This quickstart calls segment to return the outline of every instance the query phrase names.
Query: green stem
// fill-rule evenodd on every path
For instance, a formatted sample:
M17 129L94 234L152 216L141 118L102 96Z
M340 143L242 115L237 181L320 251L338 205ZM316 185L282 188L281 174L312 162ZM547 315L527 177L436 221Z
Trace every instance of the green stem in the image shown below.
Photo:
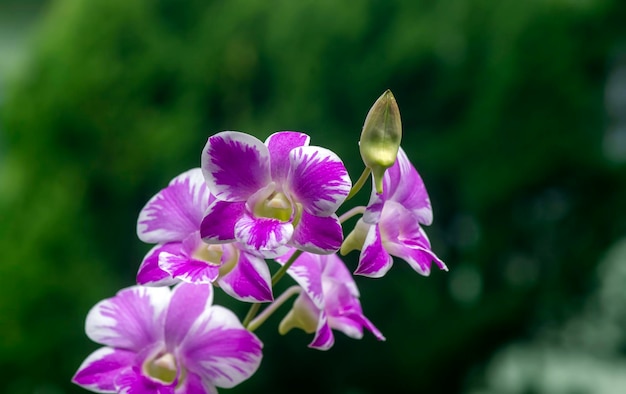
M284 292L272 303L262 312L254 319L248 324L247 329L252 332L262 325L285 301L295 294L299 294L302 289L298 286L292 286Z
M260 308L261 304L262 303L255 303L251 305L251 306L243 321L242 320L242 325L247 328L254 317Z
M343 223L354 216L358 214L363 214L367 208L363 206L356 206L358 207L354 207L340 216L339 219L340 223Z
M354 185L346 198L346 201L352 198L363 186L369 177L371 170L370 168L366 167L360 177Z

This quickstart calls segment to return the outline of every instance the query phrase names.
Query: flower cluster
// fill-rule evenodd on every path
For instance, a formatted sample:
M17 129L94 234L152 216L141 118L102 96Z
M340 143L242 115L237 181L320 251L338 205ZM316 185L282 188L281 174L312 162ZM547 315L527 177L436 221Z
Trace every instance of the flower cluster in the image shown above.
M377 100L366 119L359 145L366 169L354 186L341 159L329 149L310 145L310 137L304 133L284 131L272 134L264 142L243 132L225 131L209 137L201 157L201 166L182 173L148 201L138 216L137 233L140 240L155 245L142 260L136 278L138 285L123 290L94 306L87 316L86 331L90 339L103 345L82 363L72 381L97 393L217 393L217 387L230 388L252 376L260 365L263 344L252 332L293 295L297 297L277 328L281 335L296 327L314 335L309 347L326 351L334 345L333 329L358 340L366 329L380 341L386 338L363 313L356 282L337 252L362 251L354 275L380 278L391 268L393 255L405 261L418 273L428 276L433 261L441 270L447 267L433 252L422 226L432 223L432 209L423 181L400 146L401 126L398 107L389 90ZM250 311L241 322L230 310L212 304L215 287L242 302L251 302ZM338 218L337 210L364 185L371 173L373 188L368 206L353 207ZM296 283L278 296L273 294L275 284L287 274ZM344 222L358 214L362 215L344 240Z

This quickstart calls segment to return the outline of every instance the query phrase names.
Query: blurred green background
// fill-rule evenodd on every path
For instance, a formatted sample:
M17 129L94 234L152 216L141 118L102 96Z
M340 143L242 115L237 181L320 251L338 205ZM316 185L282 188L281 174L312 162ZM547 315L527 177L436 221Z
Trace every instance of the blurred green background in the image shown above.
M136 216L145 202L174 176L199 164L200 152L209 135L222 130L243 130L263 138L278 130L299 130L311 134L313 144L328 147L342 156L354 180L362 170L356 141L370 104L388 87L396 96L404 121L403 145L428 187L435 214L434 224L427 229L435 252L447 262L451 272L434 271L428 279L417 275L401 260L383 280L358 278L364 311L388 338L380 344L369 333L359 342L338 334L335 346L326 353L305 348L311 337L298 331L281 338L275 331L281 316L273 316L257 333L266 345L261 369L248 381L228 392L309 393L558 393L569 394L626 392L626 3L621 0L499 0L273 1L161 0L5 0L0 3L0 279L0 393L81 393L69 380L84 358L98 346L87 339L82 328L90 306L132 283L140 261L149 248L135 237ZM220 296L216 299L243 315L247 308ZM345 258L349 267L356 267L356 252Z

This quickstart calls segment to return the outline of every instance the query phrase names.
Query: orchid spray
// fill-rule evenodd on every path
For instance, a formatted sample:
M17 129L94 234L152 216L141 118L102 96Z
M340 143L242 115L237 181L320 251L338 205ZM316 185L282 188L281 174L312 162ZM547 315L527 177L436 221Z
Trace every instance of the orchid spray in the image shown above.
M367 115L358 146L366 168L353 186L342 160L329 149L312 145L307 134L289 131L276 132L263 141L243 132L225 131L209 137L201 155L201 167L183 172L147 202L138 217L137 233L140 240L155 245L141 262L136 279L138 284L96 304L88 314L85 328L89 338L104 346L87 357L73 377L73 382L93 392L139 394L217 393L217 388L231 388L253 375L260 366L263 343L253 332L287 300L297 297L277 328L282 335L297 327L314 336L308 347L326 351L334 345L334 329L358 340L368 330L380 341L386 338L364 314L359 299L359 291L350 271L338 255L360 250L359 263L352 274L380 278L392 267L393 255L405 261L420 275L429 275L432 263L447 271L445 264L434 254L423 227L432 223L432 208L423 181L400 145L402 129L399 110L394 96L388 89L374 104ZM240 301L252 304L242 321L228 309L212 303L216 287ZM368 205L353 207L338 217L337 212L372 176L372 190ZM286 274L296 282L277 297L272 290ZM352 230L342 227L348 219L361 215Z

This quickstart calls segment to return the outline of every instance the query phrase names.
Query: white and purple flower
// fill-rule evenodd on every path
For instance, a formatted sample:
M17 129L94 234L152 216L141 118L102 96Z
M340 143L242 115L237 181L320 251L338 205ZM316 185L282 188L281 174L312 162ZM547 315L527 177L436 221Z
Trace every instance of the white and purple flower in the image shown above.
M387 170L383 179L383 191L381 195L373 191L367 208L363 216L357 223L354 229L346 238L341 250L344 255L355 248L361 250L359 262L355 274L371 277L383 277L393 264L392 255L407 261L414 270L423 275L429 275L432 261L436 263L440 269L447 270L446 265L432 252L429 240L421 225L430 225L433 218L431 204L423 181L404 152L400 147L395 164Z
M214 199L206 185L200 167L185 172L174 178L169 185L150 199L140 213L137 226L138 237L144 242L157 244L145 257L138 271L137 283L154 286L175 284L180 281L191 283L210 283L216 281L225 292L239 300L262 302L272 300L271 277L266 262L261 258L240 248L238 244L234 243L215 245L207 245L200 239L200 227L205 211Z
M336 254L328 255L318 255L305 252L294 261L286 272L300 285L303 290L294 302L293 307L280 324L279 330L283 335L292 328L297 327L308 333L316 332L314 338L309 347L324 350L331 348L334 343L334 337L332 329L338 330L350 337L358 339L363 337L363 327L372 332L378 340L386 340L381 332L364 316L359 299L359 291L349 271L343 262ZM291 254L282 257L278 260L284 263Z
M266 258L272 258L282 255L291 247L315 253L328 254L338 250L343 240L342 229L335 212L345 199L351 189L351 182L346 169L338 156L325 148L309 146L309 135L296 132L278 132L271 135L264 143L256 138L242 132L226 131L210 137L203 152L201 163L206 182L216 200L211 203L201 224L201 235L204 242L216 244L235 241L241 243L245 248Z
M105 346L97 350L86 358L72 379L74 383L95 392L106 393L145 394L153 393L168 394L217 394L217 387L231 388L252 376L259 366L262 356L262 344L256 336L243 328L236 316L230 311L222 307L212 305L213 293L211 284L190 284L182 283L172 290L167 287L148 287L136 286L121 290L116 296L99 302L89 313L86 320L86 332L90 339Z

